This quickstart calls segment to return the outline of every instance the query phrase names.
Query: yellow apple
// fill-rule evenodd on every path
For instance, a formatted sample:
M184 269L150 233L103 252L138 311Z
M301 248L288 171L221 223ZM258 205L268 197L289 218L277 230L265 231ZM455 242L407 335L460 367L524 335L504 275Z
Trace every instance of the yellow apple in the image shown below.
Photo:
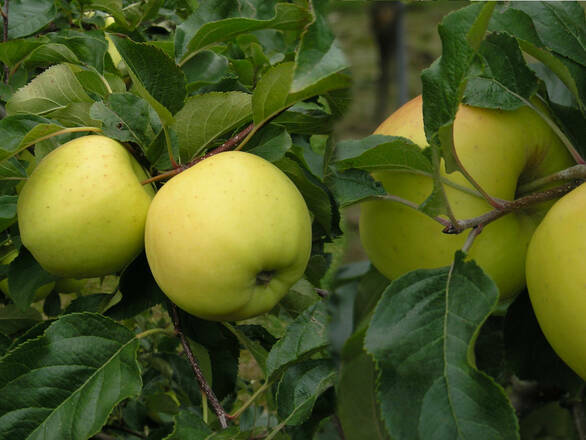
M558 138L537 113L526 107L513 111L490 110L461 105L454 123L454 138L456 150L464 166L479 184L493 197L508 200L514 200L518 185L571 166L575 163ZM360 235L363 246L374 265L387 277L394 279L412 270L445 266L451 263L455 251L464 245L467 234L449 235L442 233L443 226L418 211L392 201L372 201L361 204ZM469 253L498 285L501 299L510 298L525 286L524 267L527 247L532 234L543 214L543 208L509 214L486 226L473 244ZM423 127L422 98L418 97L404 105L379 126L375 133L405 137L422 147L427 145ZM387 192L419 204L425 200L432 190L432 179L428 176L387 170L373 173L374 178L382 183ZM457 219L469 219L490 211L492 207L483 199L445 184L447 196ZM473 188L459 171L448 175L443 171L444 178L468 188Z
M240 320L269 311L287 292L290 286L302 277L310 255L311 245L311 222L309 213L303 198L294 184L273 164L253 154L242 152L224 152L206 159L171 179L157 193L148 212L145 235L146 253L151 270L159 286L171 300L188 313L208 320Z
M543 333L560 358L586 381L586 216L586 182L557 201L547 214L535 232L531 240L527 256L526 269L527 284L532 305Z
M140 184L147 176L138 163L122 145L108 137L91 135L75 139L59 147L47 155L38 165L22 189L17 204L17 213L22 242L43 268L49 272L63 277L86 278L106 275L121 270L143 249L143 237L146 214L154 193L152 187Z

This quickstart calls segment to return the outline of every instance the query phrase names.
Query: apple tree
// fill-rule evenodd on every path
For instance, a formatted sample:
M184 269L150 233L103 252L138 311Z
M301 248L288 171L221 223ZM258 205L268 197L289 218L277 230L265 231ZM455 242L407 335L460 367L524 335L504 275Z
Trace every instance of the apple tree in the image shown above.
M141 0L3 0L0 102L0 439L511 439L586 439L583 379L586 375L586 228L586 18L580 2L476 2L445 16L438 29L442 42L442 56L421 73L422 94L392 115L371 137L339 140L334 127L350 103L351 68L327 23L328 2L315 0ZM361 239L370 261L341 264L347 237L344 208L362 204ZM132 246L125 226L134 221Z

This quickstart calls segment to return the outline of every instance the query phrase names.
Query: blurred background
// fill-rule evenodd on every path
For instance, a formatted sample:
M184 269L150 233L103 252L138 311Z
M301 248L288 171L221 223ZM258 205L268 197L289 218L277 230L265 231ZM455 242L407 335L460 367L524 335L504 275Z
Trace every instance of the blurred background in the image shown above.
M358 1L338 0L333 2L329 17L330 25L347 57L351 66L353 81L351 105L345 116L335 127L335 141L361 138L370 135L382 121L403 103L421 93L420 72L430 65L441 53L441 43L437 28L443 17L451 11L463 7L469 3L465 1L451 1L437 2L431 1L411 2L389 1ZM362 249L358 236L359 206L354 206L344 211L347 236L343 262L359 261L367 258Z

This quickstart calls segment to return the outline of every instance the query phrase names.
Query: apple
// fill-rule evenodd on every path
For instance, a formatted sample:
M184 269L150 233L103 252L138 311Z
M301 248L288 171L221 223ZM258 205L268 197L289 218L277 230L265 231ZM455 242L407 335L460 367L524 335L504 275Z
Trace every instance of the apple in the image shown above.
M235 151L220 153L202 161L171 179L156 194L147 216L145 236L146 254L153 276L164 293L176 304L190 314L209 320L241 320L269 311L287 292L290 286L302 277L311 252L311 219L305 201L296 187L281 170L269 162L253 154Z
M514 200L518 185L566 168L574 164L572 158L556 135L534 111L527 107L512 111L490 110L461 105L456 116L454 127L455 148L465 168L484 189L495 198ZM375 267L391 280L414 269L446 266L451 263L455 251L464 245L468 233L449 235L442 233L443 226L419 211L393 201L371 201L361 204L360 237L364 248ZM538 209L517 211L487 225L473 243L469 254L498 285L501 300L512 297L525 287L524 267L527 248L531 237L545 210L543 206ZM422 100L420 95L400 108L378 127L374 133L406 137L421 147L426 146L422 112ZM388 170L372 172L375 179L382 183L387 192L419 204L423 202L432 191L432 179L428 176ZM493 209L484 199L445 184L445 191L457 219L473 218ZM460 185L473 188L459 171L447 175L441 165L444 178Z
M586 183L584 183L557 201L549 211L533 235L527 252L526 271L527 285L532 305L541 328L548 341L562 360L580 376L586 380L586 217Z
M51 273L67 278L86 278L102 276L117 272L127 265L143 248L144 226L149 205L154 195L152 187L140 183L148 177L139 164L121 144L104 136L91 135L78 138L60 146L47 155L37 166L22 189L17 204L17 213L22 242L44 269Z

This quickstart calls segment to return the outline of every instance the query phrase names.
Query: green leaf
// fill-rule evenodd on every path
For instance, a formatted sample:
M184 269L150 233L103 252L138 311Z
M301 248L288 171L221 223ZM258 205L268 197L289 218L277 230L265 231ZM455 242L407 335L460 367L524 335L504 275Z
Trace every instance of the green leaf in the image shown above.
M230 2L216 0L201 4L194 14L177 28L175 43L178 57L183 60L190 56L215 44L230 40L240 34L262 29L296 30L301 28L311 19L307 9L299 5L282 3L276 4L273 17L269 19L257 19L240 16L240 7L234 7L228 14L225 8L230 7Z
M350 337L344 348L338 383L336 387L337 397L337 414L340 420L346 439L390 440L382 422L375 384L377 373L373 359L361 348L364 336L364 330Z
M177 113L173 127L177 133L182 161L188 162L204 150L219 136L233 130L249 120L252 114L251 103L251 95L241 92L233 91L224 93L214 92L189 98L184 107Z
M83 312L102 313L105 309L112 299L112 294L105 293L103 294L95 294L83 296L75 299L68 305L63 314L67 314Z
M75 53L66 46L62 44L54 43L46 43L29 53L24 62L27 67L44 66L48 66L54 64L64 63L65 62L75 64L81 64Z
M107 311L106 315L114 319L119 320L131 318L139 313L165 301L166 297L156 283L150 271L144 251L127 267L125 268L120 277L119 289L122 293L122 300Z
M507 365L520 380L535 381L547 386L561 387L564 391L574 392L583 382L557 355L547 341L538 323L527 294L521 294L509 308L506 315L504 331L506 358Z
M350 169L341 173L336 173L330 177L329 184L332 189L341 208L349 206L377 196L382 196L387 193L380 182L375 181L369 173L363 170L355 169Z
M283 158L285 154L292 146L292 140L287 130L270 125L259 131L248 143L246 150L263 158L271 162L275 162Z
M305 421L311 414L314 405L318 397L329 388L333 386L337 371L332 361L328 359L322 359L320 360L309 360L295 365L288 368L279 382L276 393L276 398L278 406L278 413L284 424L291 426L299 425Z
M4 149L0 149L0 161L5 161L45 137L63 130L63 127L54 123L45 123L40 121L50 121L43 118L35 118L31 115L19 115L6 118L0 121L0 134L6 134L8 142L4 145Z
M457 252L452 267L411 272L394 281L384 293L376 308L365 339L365 347L374 358L379 372L377 383L377 395L380 400L383 419L391 436L396 439L411 438L427 439L448 438L452 439L487 438L518 439L518 427L514 412L504 392L492 379L476 369L474 363L474 342L479 329L497 303L498 291L493 281L473 262L465 262L463 253Z
M163 440L205 439L213 433L203 420L201 413L194 408L187 408L181 410L174 418L174 428L172 433Z
M204 85L215 84L219 82L227 75L229 68L229 62L227 58L212 51L203 51L187 61L182 67L183 72L185 73L187 85L187 92L193 92Z
M12 115L20 113L30 113L38 115L44 114L56 110L61 109L74 102L93 102L87 94L69 67L63 63L49 68L40 74L24 87L18 90L11 98L6 105L7 114Z
M136 95L129 93L113 93L102 102L93 103L90 112L91 117L102 122L102 130L104 135L122 142L132 141L142 147L145 152L148 147L155 139L162 129L161 123L155 113L155 121L152 117L152 108L147 101Z
M508 110L514 110L524 105L529 98L537 91L538 84L536 75L527 65L515 39L507 34L493 33L482 42L480 53L486 64L483 72L471 77L468 81L463 100L466 104L479 107Z
M40 30L56 18L56 10L54 0L10 0L8 11L8 39L12 39L19 38L30 35Z
M272 67L262 76L258 83L252 96L253 121L256 125L260 125L287 107L287 100L289 93L294 66L293 62L285 62Z
M277 376L285 367L304 359L327 346L328 342L327 325L328 318L325 303L320 301L306 310L300 315L287 327L285 335L275 344L269 353L267 358L266 365L267 377L271 379Z
M72 51L80 62L85 65L94 68L99 72L102 73L104 69L104 57L108 48L108 44L104 36L103 32L94 30L81 32L68 29L62 31L57 34L49 34L52 42L64 45Z
M11 335L29 327L42 320L41 314L35 308L28 308L24 311L19 309L15 304L9 304L7 305L0 306L0 332L7 335Z
M261 369L266 376L266 360L268 353L266 349L257 341L250 338L237 326L233 326L227 323L223 324L235 335L240 343L251 353Z
M8 275L8 288L11 298L14 302L21 310L25 310L31 303L37 289L42 286L56 280L58 277L47 272L40 266L26 248L21 247L18 256L10 264Z
M309 208L315 216L315 221L322 227L326 234L335 236L340 234L339 225L340 218L337 204L333 196L325 185L302 165L298 159L291 155L287 155L282 159L275 163L296 185L302 194Z
M0 403L0 438L45 438L47 432L55 438L88 438L99 431L115 405L123 399L137 394L141 387L141 379L136 357L138 341L128 329L107 318L96 314L83 313L67 315L51 324L42 337L28 341L8 353L0 362L0 392L4 398Z
M10 226L16 221L16 205L18 197L10 195L0 195L0 232L3 231ZM6 170L2 169L2 173Z
M31 54L34 50L40 46L43 46L43 42L38 40L17 39L13 40L9 40L4 42L0 42L0 61L10 67L12 67L21 62Z
M53 111L46 114L47 117L58 122L66 127L100 127L100 122L94 119L90 116L90 111L92 104L91 102L73 102L62 108ZM51 134L55 131L59 131L57 126L48 126L47 130L55 130L46 133L46 135ZM40 127L35 127L34 131L42 129Z
M432 173L432 166L429 160L423 153L420 147L408 139L400 137L379 135L372 135L362 139L340 142L337 146L337 155L336 168L341 171L353 168L371 171L380 169L423 172Z
M1 357L5 354L9 347L11 343L11 339L7 336L1 333L0 334L0 357Z
M312 1L313 20L302 36L300 47L296 53L295 68L291 89L293 93L298 93L331 76L349 67L348 63L333 34L329 28L326 16L328 3L321 1Z
M129 69L130 74L139 94L150 103L160 116L161 120L168 124L172 122L174 114L183 107L186 94L186 83L185 76L173 60L166 55L162 50L151 45L135 42L127 38L122 38L112 34L110 37Z

